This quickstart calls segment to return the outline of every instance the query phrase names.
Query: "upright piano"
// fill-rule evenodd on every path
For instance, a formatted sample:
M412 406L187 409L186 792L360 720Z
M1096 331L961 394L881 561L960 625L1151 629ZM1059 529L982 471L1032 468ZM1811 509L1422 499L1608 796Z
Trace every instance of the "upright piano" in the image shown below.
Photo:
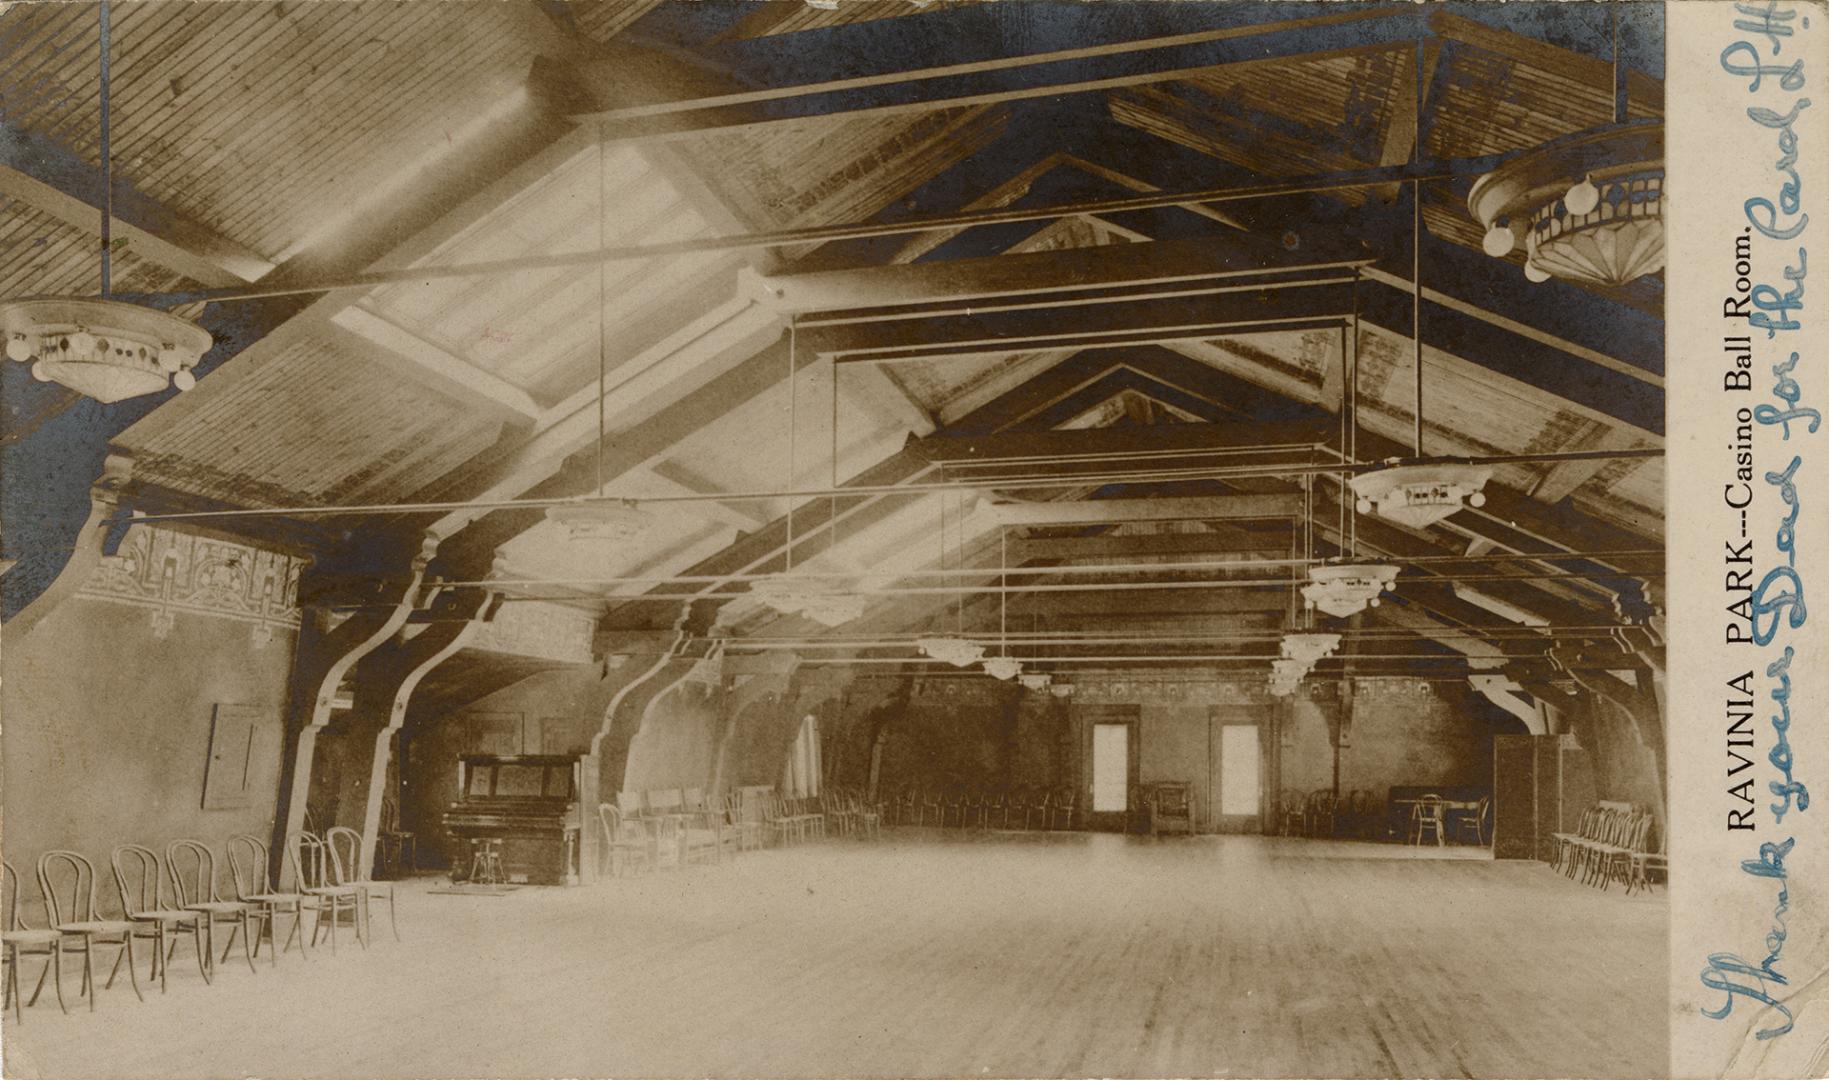
M450 805L443 819L453 849L449 852L454 877L466 876L472 864L472 840L499 840L501 872L507 882L556 885L577 884L581 822L578 801L580 757L557 755L467 755L459 758L458 799Z

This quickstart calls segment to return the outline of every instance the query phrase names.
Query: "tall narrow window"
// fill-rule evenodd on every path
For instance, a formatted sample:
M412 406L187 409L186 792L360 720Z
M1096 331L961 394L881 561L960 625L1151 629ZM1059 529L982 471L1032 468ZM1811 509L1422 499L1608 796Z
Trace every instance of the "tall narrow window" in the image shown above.
M1256 725L1226 725L1221 728L1220 808L1222 815L1235 816L1257 815L1260 811L1260 766L1259 731Z
M1126 811L1129 804L1129 724L1095 724L1093 732L1093 813L1113 813Z

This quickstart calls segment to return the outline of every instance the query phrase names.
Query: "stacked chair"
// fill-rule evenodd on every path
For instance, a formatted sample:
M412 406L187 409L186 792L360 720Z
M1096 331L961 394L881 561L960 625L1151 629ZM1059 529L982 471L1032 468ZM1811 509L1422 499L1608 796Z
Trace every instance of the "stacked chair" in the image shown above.
M1628 892L1641 888L1649 889L1653 872L1667 872L1667 859L1653 844L1653 816L1649 811L1623 804L1595 805L1583 813L1576 831L1572 833L1552 833L1554 865L1568 877L1605 890L1615 880L1625 885Z
M893 825L988 830L1061 830L1075 828L1077 797L1071 789L972 787L919 788L910 786L887 798L871 827L886 822ZM860 792L843 792L841 796L855 804L862 801Z
M829 786L820 796L786 797L770 789L751 789L719 795L695 788L620 792L615 803L599 804L599 857L611 876L701 864L716 864L765 847L809 843L835 837L877 838L886 812L907 814L912 804L877 805L855 789Z

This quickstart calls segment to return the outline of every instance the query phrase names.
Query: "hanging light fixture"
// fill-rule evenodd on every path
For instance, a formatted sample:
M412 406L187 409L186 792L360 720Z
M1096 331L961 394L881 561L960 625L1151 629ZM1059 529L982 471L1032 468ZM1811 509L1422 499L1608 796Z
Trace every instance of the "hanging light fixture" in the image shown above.
M750 592L780 614L803 616L828 627L836 627L861 617L867 605L867 597L863 594L823 582L781 577L770 577L751 582Z
M916 645L922 654L960 668L968 667L981 660L986 646L955 637L924 637L917 639Z
M1508 161L1473 184L1467 200L1470 212L1487 228L1482 245L1487 254L1503 259L1522 241L1526 253L1525 274L1534 283L1554 277L1585 284L1617 286L1662 269L1665 265L1663 127L1659 121L1641 121L1575 134Z
M30 364L33 376L40 381L55 382L107 404L176 387L182 392L195 386L194 369L214 343L211 335L200 327L169 312L112 298L112 169L109 114L109 4L99 4L100 96L100 147L103 195L101 222L100 297L59 296L0 301L0 332L8 359Z
M1052 681L1052 675L1045 673L1026 673L1018 675L1018 679L1025 689L1038 692L1048 689Z
M1006 656L1000 656L983 661L983 667L986 673L997 679L1007 681L1019 675L1021 671L1021 665L1019 661Z
M1343 563L1311 566L1309 570L1310 583L1301 589L1306 606L1342 618L1358 613L1368 606L1377 606L1379 594L1392 588L1398 569L1395 565L1372 563Z
M1525 277L1536 284L1554 277L1587 284L1618 286L1662 269L1665 262L1663 128L1661 120L1628 121L1628 74L1621 47L1618 4L1611 8L1613 109L1610 124L1557 139L1509 161L1475 183L1468 194L1468 208L1486 228L1481 247L1492 257L1505 258L1522 239L1526 249Z
M1310 668L1320 659L1332 654L1341 641L1341 635L1321 633L1293 633L1284 636L1280 645L1283 659L1297 661Z
M1358 474L1351 478L1350 484L1356 496L1356 510L1362 514L1376 511L1380 516L1414 528L1425 528L1461 510L1464 504L1476 507L1484 505L1483 488L1493 475L1490 467L1467 464L1447 463L1396 466Z
M1310 666L1299 660L1285 658L1272 661L1269 689L1273 695L1281 697L1289 696L1295 692L1301 680L1308 672Z
M653 523L653 516L627 500L596 500L552 506L545 511L545 519L566 529L570 541L614 544L627 543L646 531Z
M118 300L75 297L45 297L0 302L0 321L7 358L32 365L32 375L41 381L56 382L105 404L160 391L174 385L182 392L196 385L192 370L214 343L211 335L200 327L166 312Z

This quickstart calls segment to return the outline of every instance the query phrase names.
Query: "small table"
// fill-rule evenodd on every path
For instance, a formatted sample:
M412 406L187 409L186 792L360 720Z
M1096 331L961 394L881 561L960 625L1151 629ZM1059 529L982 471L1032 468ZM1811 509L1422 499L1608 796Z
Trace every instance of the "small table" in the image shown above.
M1458 811L1477 814L1479 809L1479 801L1448 798L1444 797L1439 799L1442 816L1441 828L1445 834L1449 812ZM1393 806L1409 807L1406 817L1414 813L1414 808L1424 800L1419 797L1402 797L1389 800ZM1484 844L1490 841L1484 834L1484 822L1478 822L1477 827L1480 831L1480 842ZM1445 835L1440 836L1445 842Z

